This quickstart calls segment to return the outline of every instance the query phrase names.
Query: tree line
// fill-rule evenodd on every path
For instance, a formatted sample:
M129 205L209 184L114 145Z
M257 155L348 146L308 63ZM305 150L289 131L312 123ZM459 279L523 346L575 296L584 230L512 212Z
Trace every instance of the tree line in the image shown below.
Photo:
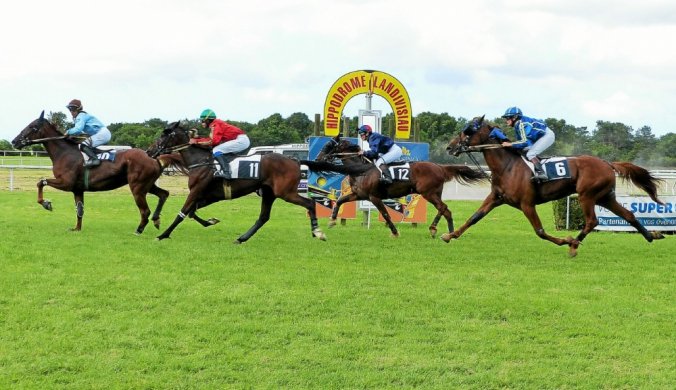
M655 168L676 168L676 133L669 133L657 138L648 125L636 129L619 122L597 121L594 129L574 126L563 119L547 118L546 122L556 135L556 143L545 152L549 155L572 156L586 154L596 156L609 161L630 161L643 166ZM318 125L305 114L298 112L285 118L280 114L276 113L255 123L225 119L230 123L239 127L246 132L251 140L251 146L274 145L289 143L303 143L319 129L323 129L323 122ZM455 163L470 162L467 156L454 157L447 154L445 149L450 139L459 133L468 122L467 118L451 116L447 113L422 112L413 118L413 132L411 141L430 143L430 160L439 163ZM137 148L145 149L158 137L169 122L158 118L153 118L140 123L112 123L108 126L112 134L111 145L125 145ZM63 112L51 112L47 117L62 131L71 127L72 123ZM394 115L390 113L383 117L383 131L389 135L394 136ZM344 119L347 136L356 136L357 116ZM506 126L505 120L499 117L491 120L511 138L514 139L513 130ZM202 136L208 135L208 130L202 129L197 119L183 119L190 128L196 128ZM0 150L11 150L12 146L8 140L0 140ZM42 145L34 145L30 148L41 151ZM481 159L480 154L476 154L477 159Z

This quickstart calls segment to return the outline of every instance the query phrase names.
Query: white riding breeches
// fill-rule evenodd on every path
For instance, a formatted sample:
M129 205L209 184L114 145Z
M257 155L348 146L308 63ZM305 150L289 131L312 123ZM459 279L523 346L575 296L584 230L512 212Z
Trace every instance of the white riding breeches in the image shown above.
M399 159L402 154L401 146L400 148L397 144L393 144L393 145L388 152L379 156L375 163L376 166L379 166L383 164L388 164Z
M249 147L250 143L248 136L244 134L240 134L233 140L227 141L214 147L213 152L214 155L219 152L223 154L234 154L242 151Z
M95 147L105 144L109 142L111 138L111 133L107 127L102 127L96 134L89 136L85 141L81 142L90 146Z
M539 139L527 150L526 157L529 161L543 152L552 145L555 141L555 133L551 129L547 128L544 135Z

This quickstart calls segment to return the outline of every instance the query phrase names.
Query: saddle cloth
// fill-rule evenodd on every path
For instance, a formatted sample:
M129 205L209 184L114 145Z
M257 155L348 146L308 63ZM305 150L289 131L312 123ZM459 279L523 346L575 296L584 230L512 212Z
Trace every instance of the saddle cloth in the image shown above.
M540 161L546 174L548 178L547 181L561 179L570 178L570 171L567 158L565 157L551 157L549 158L540 159ZM523 161L524 161L534 174L534 164L532 163L523 156L522 157Z

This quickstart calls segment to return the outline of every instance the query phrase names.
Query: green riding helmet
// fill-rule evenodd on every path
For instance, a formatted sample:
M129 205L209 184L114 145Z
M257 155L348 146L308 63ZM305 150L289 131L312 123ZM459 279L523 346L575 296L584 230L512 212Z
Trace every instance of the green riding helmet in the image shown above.
M212 120L216 119L216 115L214 111L210 109L204 109L200 115L200 120L203 121Z

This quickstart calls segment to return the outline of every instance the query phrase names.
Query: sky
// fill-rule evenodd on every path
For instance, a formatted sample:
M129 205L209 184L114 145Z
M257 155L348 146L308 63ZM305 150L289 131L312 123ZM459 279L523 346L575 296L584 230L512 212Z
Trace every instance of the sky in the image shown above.
M664 0L556 0L474 1L394 0L236 0L146 0L84 1L24 0L4 6L0 18L0 139L11 140L43 110L68 113L64 105L74 97L83 101L84 109L106 123L141 122L155 117L168 121L197 118L203 109L212 108L221 119L254 123L278 112L284 117L300 111L312 118L321 112L330 87L340 76L353 71L371 69L387 73L402 82L410 98L414 116L421 112L446 113L454 117L499 116L510 106L519 106L528 117L565 119L567 123L593 131L598 120L624 123L635 130L648 125L656 136L676 132L676 2ZM352 118L366 105L365 95L357 95L347 105L343 114ZM393 111L384 99L374 95L373 108L388 113Z

